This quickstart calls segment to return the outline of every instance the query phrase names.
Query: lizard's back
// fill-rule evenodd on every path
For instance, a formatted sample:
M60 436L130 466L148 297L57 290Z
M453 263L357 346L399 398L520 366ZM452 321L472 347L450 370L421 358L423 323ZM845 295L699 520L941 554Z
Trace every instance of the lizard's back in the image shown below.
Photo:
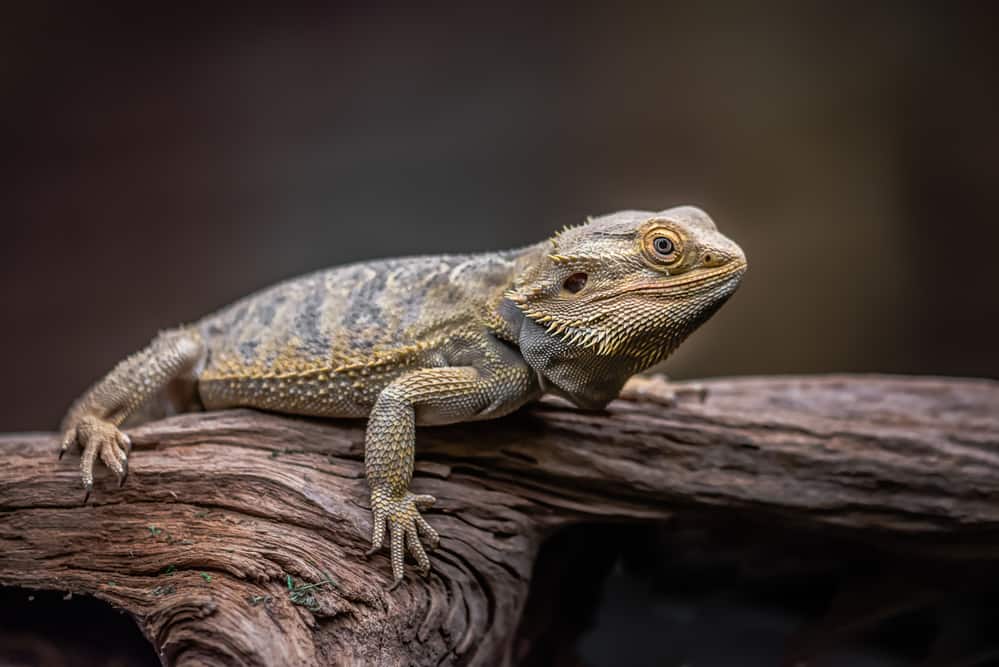
M446 365L462 345L482 335L489 308L510 285L520 251L474 255L421 256L353 264L317 272L281 283L241 300L197 323L206 346L206 364L198 376L198 389L202 401L208 409L244 406L319 416L365 417L383 387L407 370Z

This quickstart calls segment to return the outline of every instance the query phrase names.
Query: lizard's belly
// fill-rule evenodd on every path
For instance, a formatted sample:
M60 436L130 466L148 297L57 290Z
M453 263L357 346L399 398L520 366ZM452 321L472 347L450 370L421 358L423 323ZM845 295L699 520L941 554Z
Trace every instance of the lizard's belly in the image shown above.
M213 379L206 378L198 380L198 392L204 407L209 410L239 407L249 407L286 413L322 417L367 417L378 393L353 387L337 381L301 380L290 381L286 379L274 378Z
M321 370L292 373L263 373L255 375L223 374L207 368L198 379L198 394L206 410L236 407L250 407L293 414L322 417L361 418L368 415L382 389L398 375L398 371L387 373L372 372L367 369L359 369L355 372L336 372Z

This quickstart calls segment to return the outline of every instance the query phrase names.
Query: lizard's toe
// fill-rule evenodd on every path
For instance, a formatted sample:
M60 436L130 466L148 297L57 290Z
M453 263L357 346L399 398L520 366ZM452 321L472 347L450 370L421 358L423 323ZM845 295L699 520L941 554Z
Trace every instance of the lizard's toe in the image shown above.
M428 557L414 526L406 529L405 537L406 545L410 554L411 554L418 564L418 571L421 576L426 577L429 573L431 565Z
M115 474L119 481L119 486L123 484L128 475L128 452L131 442L127 435L120 432L117 427L106 421L91 417L84 417L63 439L63 451L74 441L80 444L83 450L80 461L81 477L85 492L84 504L89 499L93 486L95 461L99 458Z
M622 398L643 402L655 403L669 407L675 407L679 402L692 399L700 403L704 403L708 395L708 390L706 386L694 383L675 383L668 380L665 376L659 375L646 376L636 375L629 379L619 393Z
M431 550L439 544L439 535L420 514L419 509L431 506L435 501L434 496L406 493L400 496L394 496L388 493L376 491L372 495L372 504L374 516L372 546L367 555L374 553L382 546L386 527L389 533L390 556L393 579L393 583L388 590L394 589L403 580L405 555L407 550L417 563L418 572L425 577L430 573L431 563L424 546L424 541Z
M390 522L390 541L391 563L394 582L401 581L404 575L404 529L399 522Z
M439 545L440 541L439 533L421 516L417 515L415 519L415 525L419 534L426 539L428 548L432 550L436 549Z
M98 445L100 458L108 468L112 470L120 480L125 476L126 470L124 465L127 460L127 456L116 440L110 440L104 439Z
M383 544L386 528L386 518L384 509L376 507L373 512L373 520L371 546L364 554L365 558L368 558L380 550Z
M65 454L77 441L77 430L75 426L66 430L63 434L58 454L58 458L61 460Z
M427 494L420 494L418 495L411 495L412 502L418 510L427 510L436 502L436 498L434 496Z

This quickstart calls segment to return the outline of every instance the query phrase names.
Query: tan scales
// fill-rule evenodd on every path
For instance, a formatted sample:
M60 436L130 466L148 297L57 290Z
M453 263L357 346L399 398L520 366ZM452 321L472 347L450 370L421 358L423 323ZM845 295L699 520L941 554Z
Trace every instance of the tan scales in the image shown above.
M381 548L388 530L394 587L402 580L407 549L424 575L431 567L424 545L435 547L440 537L420 514L435 499L410 492L417 426L497 418L550 391L584 408L599 408L614 398L629 377L662 360L732 295L746 270L745 254L699 208L679 207L659 212L623 211L563 229L547 241L518 250L472 255L429 256L367 262L325 270L279 284L239 301L196 323L162 333L145 349L124 360L77 401L65 416L60 456L75 442L82 448L81 467L84 487L89 496L97 457L125 482L130 441L120 426L176 411L244 406L317 417L366 417L365 462L373 512L372 551Z

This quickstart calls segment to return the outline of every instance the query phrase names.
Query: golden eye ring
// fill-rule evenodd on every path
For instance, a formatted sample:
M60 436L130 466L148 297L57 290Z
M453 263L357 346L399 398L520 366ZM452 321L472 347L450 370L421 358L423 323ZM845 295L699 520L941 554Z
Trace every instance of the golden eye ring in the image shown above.
M654 228L644 235L643 250L647 261L657 268L673 266L679 262L682 257L683 249L682 241L678 234L669 229L659 228Z

